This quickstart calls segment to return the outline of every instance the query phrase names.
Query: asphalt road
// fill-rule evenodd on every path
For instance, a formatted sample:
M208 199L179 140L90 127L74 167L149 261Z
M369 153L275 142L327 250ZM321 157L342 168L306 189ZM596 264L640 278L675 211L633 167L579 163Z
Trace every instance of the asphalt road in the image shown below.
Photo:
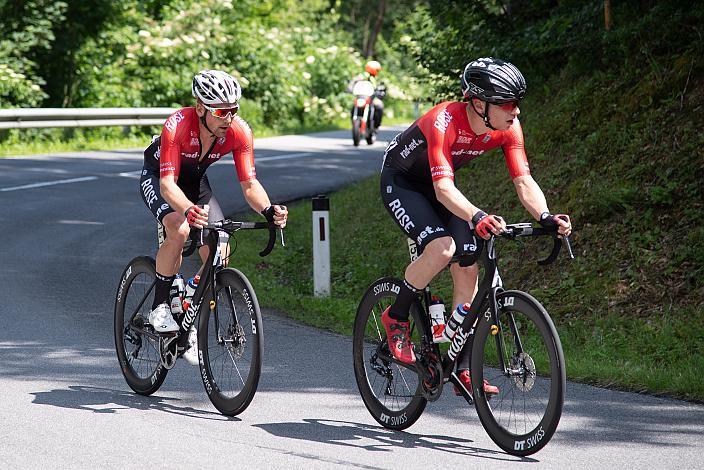
M575 468L703 468L704 406L569 383L562 421L552 441L539 453L523 460L503 453L494 445L481 426L474 410L449 392L428 407L420 420L405 432L392 432L377 425L359 398L351 366L351 339L299 325L277 312L265 309L265 352L263 372L257 394L249 408L235 419L218 414L206 397L197 369L180 360L156 395L144 398L131 392L120 373L114 351L112 313L116 284L124 266L134 255L154 253L155 226L138 193L141 150L67 154L0 159L0 391L0 468L198 468L206 466L244 468L449 468L463 466L499 468ZM384 143L355 149L347 131L255 140L257 174L275 201L287 201L326 192L378 172ZM214 190L227 214L245 210L230 158L226 158L208 170ZM396 131L385 130L380 140L388 140Z

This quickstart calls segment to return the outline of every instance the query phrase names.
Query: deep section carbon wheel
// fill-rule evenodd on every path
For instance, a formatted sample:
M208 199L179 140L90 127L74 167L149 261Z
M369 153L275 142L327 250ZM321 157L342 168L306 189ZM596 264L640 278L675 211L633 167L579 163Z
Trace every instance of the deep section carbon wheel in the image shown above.
M251 402L256 392L261 372L263 349L263 331L261 313L255 292L246 277L236 269L226 268L217 272L215 302L211 303L210 299L201 306L198 333L199 360L203 382L209 398L215 407L223 414L233 416L243 412Z
M359 305L355 320L353 334L353 354L355 375L359 390L366 407L377 422L386 428L400 430L410 426L420 417L428 401L422 394L422 384L416 371L392 361L384 328L381 322L382 312L393 303L401 285L400 280L391 277L379 279L370 286ZM420 344L419 319L419 307L415 305L411 308L410 325L411 339L415 345Z
M137 257L128 264L121 277L117 292L114 313L114 333L116 350L121 369L127 383L138 394L149 395L157 391L163 382L168 371L162 366L159 337L148 322L148 316L153 302L156 269L154 259L147 257Z
M472 352L471 375L476 409L482 423L489 435L496 444L508 453L523 456L533 454L546 445L554 433L561 417L566 384L565 362L560 341L552 321L543 307L530 295L517 291L505 291L497 296L500 311L498 325L490 310L485 306L477 325ZM483 378L498 387L500 392L489 401L483 391ZM500 367L499 357L503 357L504 371Z

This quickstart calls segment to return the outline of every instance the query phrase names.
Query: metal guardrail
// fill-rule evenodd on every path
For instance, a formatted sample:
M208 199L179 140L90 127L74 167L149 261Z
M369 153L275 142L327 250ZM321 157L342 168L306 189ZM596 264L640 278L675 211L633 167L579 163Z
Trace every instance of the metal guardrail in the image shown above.
M156 125L162 125L166 119L179 108L19 108L15 109L0 109L0 129L27 128L69 127L129 126Z

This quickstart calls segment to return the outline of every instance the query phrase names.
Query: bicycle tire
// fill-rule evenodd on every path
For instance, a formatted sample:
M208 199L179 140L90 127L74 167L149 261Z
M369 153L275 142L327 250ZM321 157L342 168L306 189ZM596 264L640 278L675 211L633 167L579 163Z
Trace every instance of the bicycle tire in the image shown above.
M402 284L399 279L388 277L373 282L364 295L358 307L354 323L353 338L353 359L355 376L360 394L365 405L374 419L385 428L396 430L403 430L414 424L421 415L427 404L427 399L422 396L422 384L417 372L405 368L394 363L389 363L380 359L373 361L373 356L380 347L388 349L386 345L386 336L380 317L384 309L393 303ZM412 305L410 318L413 342L417 345L420 337L418 331L423 323L419 321L421 308L419 302ZM379 367L383 372L373 369L373 365ZM395 394L398 386L399 393Z
M148 327L148 315L151 309L153 297L153 288L149 291L155 279L156 272L154 259L149 257L135 257L126 267L121 276L116 297L114 313L114 332L116 351L121 370L127 383L133 391L141 395L150 395L157 391L165 380L168 370L162 366L158 337L144 334L143 329ZM139 305L139 309L130 325L130 318Z
M202 303L199 317L198 340L198 352L201 375L206 392L213 405L224 415L233 416L240 414L249 406L256 392L261 374L263 351L263 327L261 313L256 295L250 283L243 273L233 268L225 268L216 273L216 310L210 310L210 298Z
M484 306L478 322L472 350L471 375L476 410L482 424L492 440L503 450L513 455L524 456L533 454L543 448L552 438L560 419L564 402L566 383L565 361L559 337L552 321L547 312L537 300L528 294L518 291L505 291L497 296L500 310L498 330L494 327L494 319L488 307ZM512 375L506 374L496 368L498 353L498 341L503 341L505 364L514 371ZM499 388L499 393L489 401L484 393L482 383L485 378ZM519 355L516 350L516 336L520 337L523 353ZM515 323L518 336L509 323L512 317Z

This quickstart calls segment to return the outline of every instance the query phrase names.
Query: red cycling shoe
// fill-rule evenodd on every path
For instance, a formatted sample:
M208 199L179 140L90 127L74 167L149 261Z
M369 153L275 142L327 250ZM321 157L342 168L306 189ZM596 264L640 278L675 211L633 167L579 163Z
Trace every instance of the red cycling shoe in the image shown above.
M409 325L409 321L401 322L390 317L389 314L390 306L383 313L381 317L381 321L385 329L390 350L394 358L406 364L413 364L416 360L412 344L408 335Z
M469 370L462 370L458 375L458 377L464 386L471 394L472 392L472 385ZM484 390L485 395L496 395L500 392L497 386L491 385L485 378L483 382ZM456 395L461 395L459 390L455 385L454 390Z

